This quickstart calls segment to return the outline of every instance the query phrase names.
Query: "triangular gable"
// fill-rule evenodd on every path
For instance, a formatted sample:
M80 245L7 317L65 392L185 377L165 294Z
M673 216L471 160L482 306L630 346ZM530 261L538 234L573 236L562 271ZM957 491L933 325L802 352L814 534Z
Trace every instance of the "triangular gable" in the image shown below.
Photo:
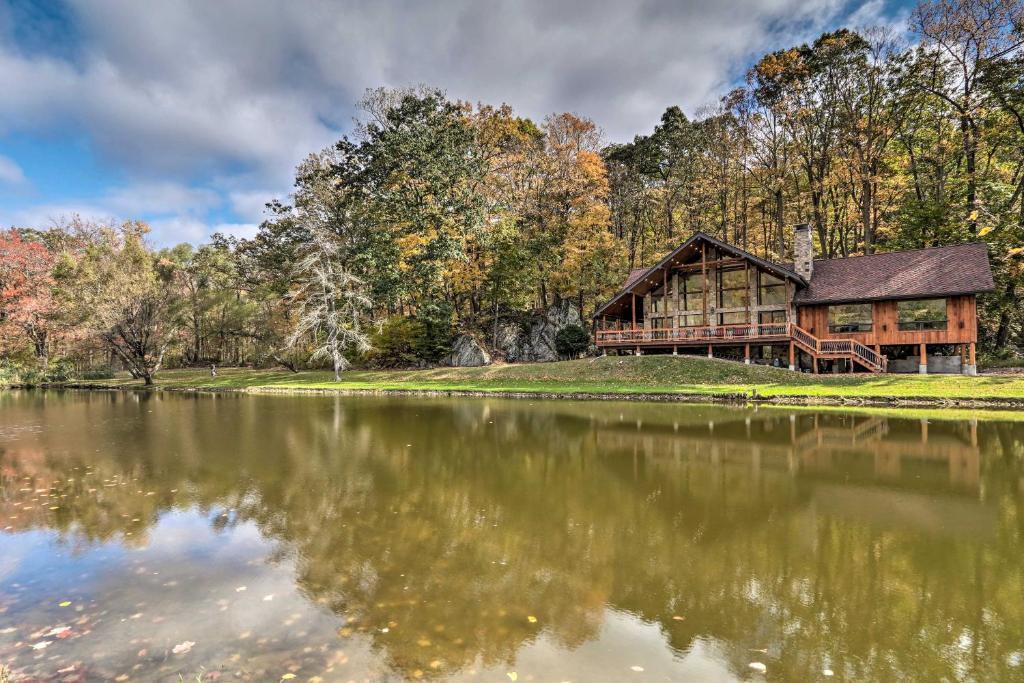
M803 286L807 286L808 282L794 271L756 256L750 252L717 239L703 232L698 231L653 266L645 269L634 269L621 290L607 302L594 312L595 318L624 297L648 286L647 291L657 286L657 282L651 282L650 276L678 258L679 254L700 241L704 242L730 254L735 257L747 260L759 267L781 278L791 280Z

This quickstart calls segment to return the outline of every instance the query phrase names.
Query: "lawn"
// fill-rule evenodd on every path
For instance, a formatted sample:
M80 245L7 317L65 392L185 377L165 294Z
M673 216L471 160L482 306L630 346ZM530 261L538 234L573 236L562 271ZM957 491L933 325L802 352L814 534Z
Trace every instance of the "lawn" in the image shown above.
M341 382L334 382L331 373L315 371L294 373L279 370L221 369L217 377L211 377L208 370L165 370L158 375L157 387L174 389L318 389L569 394L613 394L617 395L678 394L708 396L728 394L779 399L875 399L888 400L1024 402L1024 375L967 377L958 375L806 375L770 367L746 366L736 362L689 357L643 356L639 357L607 357L549 363L491 366L476 368L441 368L425 370L346 371ZM141 386L140 382L123 378L92 383L122 386Z

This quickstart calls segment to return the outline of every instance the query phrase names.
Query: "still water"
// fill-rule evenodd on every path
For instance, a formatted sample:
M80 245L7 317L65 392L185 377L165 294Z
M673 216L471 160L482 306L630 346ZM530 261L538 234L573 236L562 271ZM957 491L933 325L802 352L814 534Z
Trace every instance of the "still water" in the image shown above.
M671 405L444 399L17 392L0 394L0 660L14 680L257 681L733 681L1024 680L1024 424L995 419L930 421L856 413Z

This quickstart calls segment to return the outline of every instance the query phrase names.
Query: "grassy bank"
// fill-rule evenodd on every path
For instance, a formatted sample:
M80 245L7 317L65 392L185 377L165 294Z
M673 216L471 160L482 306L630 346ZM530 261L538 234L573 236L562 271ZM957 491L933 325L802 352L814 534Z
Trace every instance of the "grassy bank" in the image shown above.
M733 362L689 357L650 356L597 358L553 363L400 371L346 371L341 382L334 382L330 372L293 373L271 370L221 369L217 378L205 370L169 370L159 374L156 387L166 389L257 390L335 390L414 391L638 396L665 395L704 397L742 396L777 400L894 402L908 404L961 403L965 405L1024 405L1024 375L965 377L957 375L839 375L813 376L770 367L748 366ZM90 382L96 385L142 387L141 382L122 378Z

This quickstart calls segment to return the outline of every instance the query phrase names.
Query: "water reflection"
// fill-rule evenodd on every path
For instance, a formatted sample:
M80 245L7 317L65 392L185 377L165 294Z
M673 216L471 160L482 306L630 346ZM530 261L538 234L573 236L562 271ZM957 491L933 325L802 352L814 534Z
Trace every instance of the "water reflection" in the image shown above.
M401 678L559 680L617 680L642 674L662 679L745 679L760 661L774 680L812 680L829 668L842 680L1018 679L1024 652L1020 500L1024 428L1008 422L929 422L863 415L693 406L445 400L25 393L0 395L0 555L0 661L25 674L97 678L156 678L205 669L260 681L287 673L330 680ZM67 618L57 599L71 594L79 624L61 641L43 634ZM186 653L173 654L173 646L195 641Z

